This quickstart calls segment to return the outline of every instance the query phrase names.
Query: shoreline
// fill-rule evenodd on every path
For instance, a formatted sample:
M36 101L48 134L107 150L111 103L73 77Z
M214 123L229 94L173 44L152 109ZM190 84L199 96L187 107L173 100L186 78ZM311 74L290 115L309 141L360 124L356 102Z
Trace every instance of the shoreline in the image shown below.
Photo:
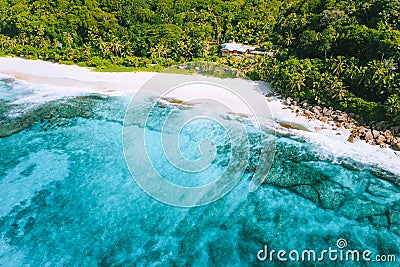
M0 74L13 77L18 80L37 85L45 85L43 96L54 93L61 97L69 92L96 93L114 96L127 95L133 95L139 88L157 73L151 72L94 72L87 68L74 65L65 65L37 60L28 60L20 58L6 57L0 57ZM277 133L292 136L319 145L323 149L339 157L347 157L352 158L353 153L359 161L371 165L380 164L375 160L386 162L382 168L392 172L397 172L393 166L400 166L400 153L390 148L381 148L367 143L363 140L356 140L352 143L347 140L352 133L350 128L341 128L337 129L329 123L302 115L305 109L296 112L300 107L294 108L285 104L285 100L276 96L265 96L277 126ZM270 92L259 92L265 95ZM395 175L400 175L400 171Z
M149 79L153 77L156 73L152 72L97 72L93 71L88 68L75 65L64 65L47 61L22 59L17 57L0 57L0 73L11 76L17 79L36 84L43 85L66 87L77 87L99 93L116 94L128 94L136 91Z

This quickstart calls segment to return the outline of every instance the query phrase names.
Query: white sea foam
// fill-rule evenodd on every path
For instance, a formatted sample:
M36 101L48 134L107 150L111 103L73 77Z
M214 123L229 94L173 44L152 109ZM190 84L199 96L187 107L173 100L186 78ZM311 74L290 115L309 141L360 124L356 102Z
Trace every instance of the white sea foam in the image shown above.
M12 86L13 90L11 99L6 99L12 104L20 105L29 103L33 104L37 104L74 96L95 92L89 88L69 87L56 86L52 85L44 84L36 84L22 80L17 79L12 82ZM0 79L14 78L9 75L0 75Z
M341 163L349 160L361 163L369 166L373 166L391 172L396 175L400 176L400 152L398 156L393 149L387 148L382 148L368 144L364 140L359 140L354 143L347 142L351 130L343 129L337 131L330 129L330 126L323 122L316 120L310 121L305 117L297 116L288 109L282 109L284 106L277 100L270 102L270 108L272 105L273 114L276 121L292 122L303 126L310 131L306 131L291 129L280 129L280 130L314 145L319 149L314 150L321 158L332 161L336 163ZM326 127L327 129L316 131L314 127Z

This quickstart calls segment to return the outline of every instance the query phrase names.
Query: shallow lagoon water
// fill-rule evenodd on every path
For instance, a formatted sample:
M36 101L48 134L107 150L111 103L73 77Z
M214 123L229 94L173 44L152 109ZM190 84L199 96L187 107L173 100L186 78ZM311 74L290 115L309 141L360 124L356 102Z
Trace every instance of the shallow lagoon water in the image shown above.
M264 184L254 192L248 193L248 187L252 171L251 164L237 186L226 196L208 205L192 208L183 208L168 206L155 200L142 191L132 178L124 159L121 134L125 110L129 102L130 97L110 97L95 95L77 95L21 105L17 100L30 94L34 97L35 92L21 89L14 91L10 89L23 85L13 80L0 82L2 103L0 148L0 266L60 266L237 266L282 266L280 261L259 262L256 253L266 245L271 249L297 250L337 248L336 242L340 237L347 240L349 249L371 250L374 254L393 254L400 258L400 190L398 186L376 175L377 170L350 159L337 163L330 162L331 155L322 155L318 146L301 140L282 136L276 138L276 153L274 163ZM203 138L221 136L219 127L201 123L185 130L181 140L188 157L199 157L192 148L197 145L187 141L201 138L199 128L207 128ZM227 138L220 138L221 145L212 167L212 174L223 170L225 161L229 154L229 146L224 146ZM338 262L290 262L290 265L307 266L337 266ZM377 263L341 262L346 266L383 266ZM158 130L148 129L151 141L154 137L154 146L147 144L149 148L157 146ZM197 177L194 182L209 182ZM392 262L384 266L399 266Z

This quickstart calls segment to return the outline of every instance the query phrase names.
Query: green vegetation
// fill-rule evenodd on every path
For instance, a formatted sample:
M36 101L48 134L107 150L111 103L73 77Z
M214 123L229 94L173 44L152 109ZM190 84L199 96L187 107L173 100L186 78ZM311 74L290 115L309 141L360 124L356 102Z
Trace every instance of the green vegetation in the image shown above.
M0 0L0 55L15 55L33 59L54 60L62 63L93 67L100 71L132 71L145 70L156 71L165 66L195 60L218 61L234 67L251 78L270 81L281 94L310 100L321 105L330 106L360 115L369 120L389 120L400 121L400 73L398 63L400 59L400 0L368 0L364 1L346 0L234 0L230 1L218 0L106 0L67 1L63 0ZM219 58L219 44L229 41L246 42L274 52L274 57L264 56L249 58Z
M162 66L158 65L152 66L154 67L149 66L143 67L130 67L122 65L114 65L112 64L108 66L98 66L93 69L94 71L99 72L139 72L143 71L148 72L158 72L164 69ZM81 66L85 66L84 64L80 64Z

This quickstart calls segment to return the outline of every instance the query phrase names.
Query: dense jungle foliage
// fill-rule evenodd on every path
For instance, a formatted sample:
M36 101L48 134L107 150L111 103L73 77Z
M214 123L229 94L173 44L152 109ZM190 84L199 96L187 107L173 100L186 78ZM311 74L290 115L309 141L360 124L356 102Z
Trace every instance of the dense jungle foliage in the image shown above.
M363 1L343 0L193 0L0 0L0 54L22 56L92 67L108 70L125 70L150 69L149 65L168 66L181 62L196 60L217 61L236 67L253 79L259 79L271 82L279 93L309 100L324 106L330 106L360 115L369 120L385 120L400 121L400 75L398 63L400 58L400 0L367 0ZM228 41L245 42L258 46L261 50L273 52L273 56L236 57L220 58L220 44Z

